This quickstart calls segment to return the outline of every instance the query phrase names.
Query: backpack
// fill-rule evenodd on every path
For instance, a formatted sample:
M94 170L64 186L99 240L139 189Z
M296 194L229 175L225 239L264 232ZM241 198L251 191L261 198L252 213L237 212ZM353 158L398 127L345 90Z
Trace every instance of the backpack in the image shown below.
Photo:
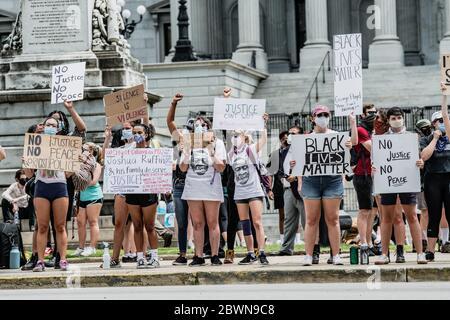
M18 226L12 223L0 223L0 269L9 269L9 264L10 254L11 248L13 243L19 245L19 250L21 254L20 262L20 266L23 266L26 262L26 258L24 252L23 243L20 231Z

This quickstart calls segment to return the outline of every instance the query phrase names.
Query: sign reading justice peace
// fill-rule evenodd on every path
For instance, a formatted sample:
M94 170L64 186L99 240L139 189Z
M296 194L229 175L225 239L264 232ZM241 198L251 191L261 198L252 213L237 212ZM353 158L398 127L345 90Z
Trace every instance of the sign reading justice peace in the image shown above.
M266 107L266 99L243 99L221 98L216 98L214 103L213 128L215 130L237 130L242 129L249 130L262 131L264 128L264 122L263 117Z

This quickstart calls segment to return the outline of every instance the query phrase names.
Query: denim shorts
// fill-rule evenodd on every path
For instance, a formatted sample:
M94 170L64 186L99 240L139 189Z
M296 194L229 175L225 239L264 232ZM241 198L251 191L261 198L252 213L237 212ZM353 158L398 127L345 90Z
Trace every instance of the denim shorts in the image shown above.
M302 177L302 195L303 199L311 200L332 199L342 199L344 195L344 188L343 183L342 176L314 176L310 177Z

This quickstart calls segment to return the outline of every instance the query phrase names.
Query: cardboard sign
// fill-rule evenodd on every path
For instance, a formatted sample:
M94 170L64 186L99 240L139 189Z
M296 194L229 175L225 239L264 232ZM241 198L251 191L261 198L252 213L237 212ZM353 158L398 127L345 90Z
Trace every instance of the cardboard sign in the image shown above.
M213 130L237 130L242 129L260 131L264 129L264 122L263 117L266 107L266 99L242 99L220 98L216 98L214 103L213 126Z
M420 181L420 170L416 165L416 161L419 160L419 147L417 134L412 134L408 133L404 134L376 135L372 137L372 156L373 164L376 169L374 177L374 191L376 194L397 193L413 193L420 192L421 188Z
M173 150L169 148L162 148L152 149L148 148L126 149L117 148L115 149L106 149L105 154L104 185L103 183L104 193L111 194L121 193L119 194L167 193L172 191L172 172Z
M85 62L80 63L68 64L53 66L52 71L51 104L63 103L65 101L63 100L72 101L84 100Z
M446 55L441 56L441 82L445 83L447 90L443 93L446 95L450 95L450 54L446 54Z
M148 111L147 104L144 99L144 85L142 84L137 86L112 93L104 96L104 102L105 112L107 120L107 124L111 126L134 120L145 118L148 118Z
M80 168L80 164L79 157L82 153L82 137L77 137L50 135L30 134L26 133L25 136L23 158L24 156L23 168L38 169L57 170L71 172L77 172Z
M334 67L334 107L336 116L346 116L352 113L359 115L363 113L362 66L362 35L360 33L356 34L335 35L333 39Z
M213 140L214 136L213 132L207 132L205 133L192 133L184 134L183 137L183 143L185 150L191 150L191 148L196 149L206 148Z
M296 159L296 165L293 169L293 175L298 176L315 176L338 175L342 175L350 173L350 153L349 149L345 147L345 143L349 140L349 133L341 133L320 134L298 135L292 136L292 142L291 149L294 161Z

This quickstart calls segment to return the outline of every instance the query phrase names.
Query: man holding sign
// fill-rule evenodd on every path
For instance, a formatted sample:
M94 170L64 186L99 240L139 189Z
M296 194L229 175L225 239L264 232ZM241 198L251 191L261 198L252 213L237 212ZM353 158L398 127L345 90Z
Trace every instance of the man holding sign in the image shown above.
M381 194L381 202L383 215L381 222L381 232L382 254L375 263L378 265L388 264L390 262L389 255L389 247L397 199L399 197L404 212L407 218L413 240L414 246L418 254L417 259L417 264L426 264L427 260L423 251L421 231L416 212L416 193L420 191L420 175L419 168L423 168L424 164L423 160L419 158L418 154L419 150L417 135L412 135L407 132L404 123L404 113L399 107L395 107L388 110L387 115L390 127L387 133L381 136L374 136L372 148L372 154L374 163L372 169L374 176L374 191Z
M356 122L354 115L349 117L352 133L351 140L347 133L343 134L329 129L329 124L331 115L328 107L317 105L312 112L313 122L315 124L314 131L309 135L293 136L292 150L295 161L293 175L304 176L299 182L299 187L304 200L306 215L305 242L306 255L303 262L303 266L311 266L313 261L312 257L322 208L323 207L329 235L333 265L343 265L339 253L340 240L339 209L344 194L343 175L350 170L350 160L349 151L352 146L358 144Z

